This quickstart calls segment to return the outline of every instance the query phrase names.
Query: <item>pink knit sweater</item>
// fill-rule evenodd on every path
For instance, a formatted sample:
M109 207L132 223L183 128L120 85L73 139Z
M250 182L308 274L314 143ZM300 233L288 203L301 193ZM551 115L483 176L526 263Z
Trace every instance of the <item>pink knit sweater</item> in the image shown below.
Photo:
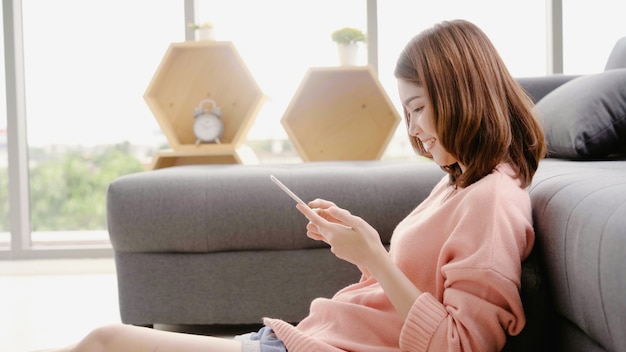
M506 334L517 335L526 323L519 292L522 260L530 253L534 240L530 201L527 191L521 188L509 166L502 164L486 177L466 188L455 189L448 185L448 176L442 179L427 198L402 221L397 226L392 237L389 254L392 260L423 293L414 303L406 320L400 318L378 282L372 277L363 277L360 281L341 290L331 299L320 298L312 302L309 315L296 326L277 319L264 318L264 323L271 327L291 352L328 351L382 352L389 351L498 351L505 345Z

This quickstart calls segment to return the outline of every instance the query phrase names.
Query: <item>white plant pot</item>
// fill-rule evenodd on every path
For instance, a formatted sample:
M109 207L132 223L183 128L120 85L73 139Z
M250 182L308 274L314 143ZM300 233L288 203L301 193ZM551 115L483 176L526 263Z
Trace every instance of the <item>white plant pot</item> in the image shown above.
M195 39L196 41L215 40L215 36L214 29L212 28L200 28L195 30Z
M337 43L337 46L340 64L342 66L354 66L357 64L358 48L359 48L358 43L343 44Z

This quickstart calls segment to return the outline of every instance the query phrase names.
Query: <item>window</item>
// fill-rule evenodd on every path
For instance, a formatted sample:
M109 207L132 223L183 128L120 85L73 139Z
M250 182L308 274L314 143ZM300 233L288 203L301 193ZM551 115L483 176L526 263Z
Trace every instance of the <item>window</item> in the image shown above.
M277 0L259 1L237 0L226 1L210 0L198 0L197 22L210 22L214 25L216 40L231 41L235 47L267 98L248 134L248 140L261 162L300 162L297 153L286 153L285 148L290 146L280 120L292 97L309 67L326 66L335 66L339 63L336 46L330 37L334 30L344 27L356 27L366 32L366 0L349 0L291 1ZM359 64L366 64L366 49L359 52ZM263 140L267 148L254 143ZM278 161L276 154L280 154Z
M563 1L563 43L564 73L573 75L598 73L604 70L607 60L617 40L626 35L626 28L624 24L624 1L585 2Z
M109 182L123 174L145 170L156 150L169 147L156 120L143 99L143 95L170 43L185 41L185 2L141 0L29 0L22 3L24 48L26 120L29 164L29 195L31 234L26 234L34 247L76 245L108 245L106 226L106 188ZM378 16L378 75L385 90L400 111L393 71L397 56L411 37L427 27L446 19L465 18L478 24L493 41L513 75L517 77L546 75L546 2L518 2L445 0L432 2L400 1L377 1L377 14L367 14L367 0L314 1L263 0L196 0L196 20L213 22L217 39L232 42L267 97L245 142L254 149L261 162L299 162L300 158L291 146L280 120L309 67L338 65L338 55L330 33L347 25L367 31L367 17ZM566 74L581 74L602 71L615 41L626 35L621 18L621 1L608 1L599 6L594 3L563 3L564 67ZM7 135L7 115L0 116L0 252L10 248ZM414 154L407 139L404 125L400 124L382 159L412 158ZM361 50L358 63L366 64L367 51ZM6 112L7 101L4 93L0 106ZM0 75L5 75L4 63Z
M471 21L483 29L494 44L513 75L518 77L525 76L546 75L546 26L545 21L546 11L544 2L504 2L496 0L489 0L478 2L458 0L446 0L444 1L419 2L411 1L378 1L378 28L379 78L393 101L397 104L398 111L402 111L401 105L397 97L396 79L392 76L397 57L407 43L414 35L438 22L460 18ZM401 123L386 153L409 158L414 153L407 139L405 126Z
M4 112L0 116L0 251L9 249L11 245L10 239L9 198L8 171L7 119L6 90L6 84L0 85L0 109ZM4 35L0 39L2 47L2 54L0 57L1 68L0 69L0 75L2 82L6 82L4 48ZM4 15L1 17L0 22L3 24ZM0 8L0 14L3 14L3 8Z
M106 187L116 176L145 169L143 163L148 163L153 151L165 143L157 123L142 98L153 74L170 42L184 40L184 7L177 1L156 2L148 0L109 0L93 1L69 0L41 1L24 1L22 5L27 127L29 149L30 201L33 246L74 244L84 242L107 244L105 207Z

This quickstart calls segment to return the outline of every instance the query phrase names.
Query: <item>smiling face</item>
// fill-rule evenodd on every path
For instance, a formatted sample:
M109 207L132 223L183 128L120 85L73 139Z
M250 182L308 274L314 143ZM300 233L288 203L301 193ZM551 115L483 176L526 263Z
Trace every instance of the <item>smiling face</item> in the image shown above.
M424 150L431 155L434 161L441 166L447 166L458 162L458 160L441 145L435 125L432 106L424 88L421 86L403 79L398 79L398 90L403 106L406 111L408 132L410 136L417 138L422 145ZM464 165L459 164L462 170L465 169Z

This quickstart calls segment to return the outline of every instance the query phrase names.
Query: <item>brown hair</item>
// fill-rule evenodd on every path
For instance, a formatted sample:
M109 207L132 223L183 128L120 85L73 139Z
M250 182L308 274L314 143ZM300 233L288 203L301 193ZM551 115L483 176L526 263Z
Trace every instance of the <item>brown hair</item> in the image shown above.
M533 102L506 69L503 61L485 33L472 23L464 20L442 22L414 37L400 54L395 71L396 78L419 84L424 88L433 108L434 122L442 146L467 168L463 174L458 164L441 167L450 174L450 183L460 188L468 186L490 173L500 163L509 162L517 173L523 187L529 185L541 159L545 154L545 144L543 130L532 112ZM416 137L408 136L417 154L432 158ZM408 125L408 113L405 108L405 117Z

